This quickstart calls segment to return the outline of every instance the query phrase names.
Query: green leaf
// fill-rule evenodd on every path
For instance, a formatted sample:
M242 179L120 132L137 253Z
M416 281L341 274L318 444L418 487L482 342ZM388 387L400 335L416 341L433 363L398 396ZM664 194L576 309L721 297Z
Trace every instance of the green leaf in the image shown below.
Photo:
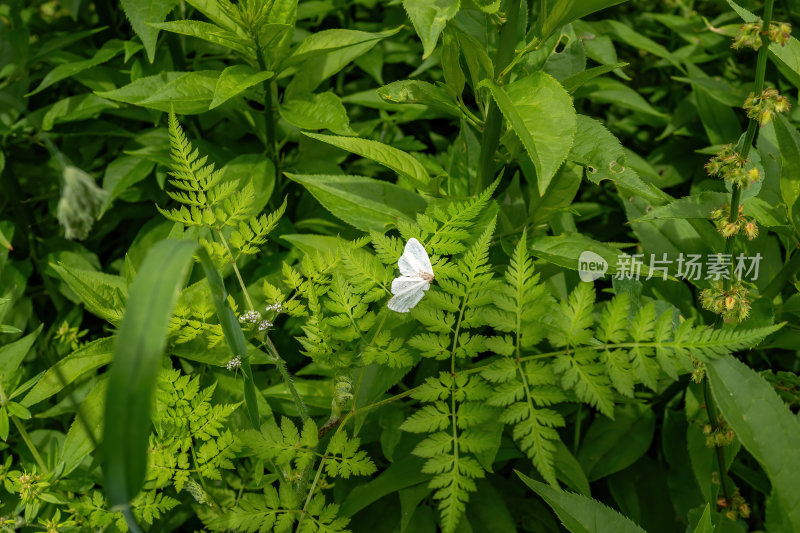
M374 161L401 175L405 176L422 186L426 186L430 181L430 177L424 166L414 157L403 151L388 145L373 140L350 137L342 137L306 132L302 132L307 136L319 141L324 142Z
M756 372L732 356L726 356L706 363L708 377L715 400L724 418L734 431L738 439L760 464L771 481L773 493L793 530L800 530L800 493L797 489L797 481L800 476L800 422L776 393L771 385Z
M47 370L31 389L21 402L24 406L29 407L56 394L83 375L111 362L113 351L113 337L108 337L91 342L69 354Z
M207 111L214 97L220 72L211 70L192 72L163 72L157 75L140 78L125 86L109 91L95 92L100 96L112 100L167 112L173 109L176 114L197 114Z
M0 407L0 440L5 441L7 440L9 433L9 420L8 413L5 407Z
M462 112L448 92L437 86L427 82L415 80L400 80L383 86L376 91L381 98L388 102L426 105L430 108L457 117L463 116Z
M696 527L693 531L693 533L714 533L715 528L711 520L711 511L710 504L706 504L706 506L698 522Z
M31 348L42 329L43 323L36 330L24 337L18 340L0 347L0 384L8 385L10 376L16 371Z
M247 89L272 77L274 73L270 71L258 71L252 67L243 64L230 66L224 69L220 74L216 82L212 100L208 109L213 109Z
M541 13L546 14L538 22L540 40L545 40L560 27L580 18L608 7L622 3L627 0L543 0L540 7Z
M135 32L143 42L150 63L154 62L156 43L159 30L150 25L152 23L162 23L171 10L179 3L178 0L121 0L122 7Z
M589 481L595 481L624 469L631 465L648 450L653 439L656 417L649 407L633 403L627 403L616 407L613 420L603 417L596 418L586 433L578 456L578 460L586 473Z
M183 35L191 36L202 39L208 42L234 50L247 57L255 58L255 50L252 42L240 37L235 33L220 27L214 24L200 21L190 20L178 20L149 25L158 30L164 30ZM235 65L238 66L248 66L246 65Z
M571 94L586 83L597 77L619 68L626 67L629 63L623 62L605 65L602 65L584 70L565 79L562 82L563 87Z
M790 221L794 221L792 209L800 196L800 136L795 128L783 115L779 114L774 122L776 135L780 151L781 164L780 177L780 189L782 198L786 205Z
M423 45L423 60L428 58L435 49L438 39L449 20L456 16L460 7L460 0L403 0L403 5Z
M573 493L562 491L536 481L517 471L517 474L523 482L541 497L550 505L561 520L564 526L572 533L646 533L643 529L627 518L612 509L593 499Z
M89 59L62 64L57 66L46 75L34 90L25 95L27 97L33 96L48 87L56 83L72 76L78 73L108 61L120 53L124 48L124 43L116 39L108 41Z
M327 129L340 135L356 135L355 131L350 128L348 115L340 98L331 91L310 95L310 98L295 98L288 101L279 107L279 111L282 118L291 124L301 129Z
M149 433L152 425L150 415L152 399L166 344L168 323L179 294L192 264L192 257L198 245L189 241L164 240L158 243L150 249L131 286L131 293L117 337L114 359L110 369L104 419L105 425L103 433L104 459L103 470L106 481L106 492L112 505L127 505L139 492L145 479ZM131 529L132 517L127 516Z
M284 62L285 66L295 67L303 74L294 76L286 89L285 96L292 98L299 94L305 94L313 92L320 83L338 72L354 60L370 50L383 39L396 34L403 26L389 30L375 33L361 31L340 29L325 30L313 33L304 39L289 58Z
M49 264L77 295L84 304L87 310L115 325L119 323L128 289L125 279L121 277L95 271L69 267L59 262L59 264Z
M571 97L556 79L543 72L536 72L504 87L500 87L491 81L485 81L480 84L489 88L494 99L512 129L522 142L536 169L539 195L543 195L556 172L568 155L577 129L577 120Z
M65 438L61 453L60 460L65 465L61 476L66 476L81 464L85 457L89 455L98 445L100 437L103 433L103 415L106 405L108 380L102 379L97 382L81 404L74 420Z
M415 215L425 210L426 200L416 193L387 182L359 176L337 175L299 175L286 173L287 177L305 187L323 206L340 219L363 231L383 231L386 227L395 225L398 220L413 222Z
M645 183L633 169L626 165L626 157L625 152L619 140L597 120L583 115L577 115L577 131L569 156L569 160L586 167L586 177L593 183L597 184L606 179L610 180L620 187L628 189L653 202L658 202L667 196L657 189Z

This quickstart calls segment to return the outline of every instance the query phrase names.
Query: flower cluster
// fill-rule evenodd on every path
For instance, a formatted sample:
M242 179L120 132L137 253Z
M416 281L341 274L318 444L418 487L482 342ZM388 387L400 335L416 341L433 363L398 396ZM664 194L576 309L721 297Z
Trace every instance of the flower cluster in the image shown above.
M240 368L242 363L240 356L239 357L238 355L233 358L227 362L226 367L227 370L232 371L230 370L235 370Z
M788 110L790 106L788 99L780 95L776 88L766 88L758 96L751 92L745 101L743 107L747 112L748 118L758 121L761 126L768 124L777 114Z
M249 310L239 316L239 322L246 324L257 324L261 319L261 314L257 311L253 310Z
M724 497L719 497L717 500L717 505L722 509L726 509L725 513L727 518L734 521L739 517L746 519L750 516L750 509L749 505L741 495L737 488L733 496L729 500Z
M275 312L277 314L281 313L283 311L283 307L282 303L279 301L275 303L270 305L266 305L266 310Z
M749 219L743 215L743 206L739 205L736 219L731 222L730 205L726 204L721 207L713 210L711 214L711 219L717 229L725 238L729 238L742 232L750 240L755 239L758 235L758 225L754 219Z
M705 441L706 447L712 448L715 447L728 446L733 442L735 435L733 431L724 419L719 415L717 426L715 429L711 424L704 425L703 432L706 438Z
M742 188L746 188L760 179L761 175L757 167L751 163L750 159L744 157L737 151L731 143L723 146L721 150L709 160L705 167L707 173L711 176L715 176L720 177L726 181Z
M733 281L727 291L721 282L709 289L704 289L700 294L700 300L703 308L722 316L725 321L728 322L735 320L741 321L748 317L750 309L749 290L739 281Z
M772 22L766 32L762 32L762 20L742 25L733 40L732 47L737 50L742 48L747 47L757 50L763 45L762 35L766 35L769 41L784 46L790 40L791 34L791 24Z

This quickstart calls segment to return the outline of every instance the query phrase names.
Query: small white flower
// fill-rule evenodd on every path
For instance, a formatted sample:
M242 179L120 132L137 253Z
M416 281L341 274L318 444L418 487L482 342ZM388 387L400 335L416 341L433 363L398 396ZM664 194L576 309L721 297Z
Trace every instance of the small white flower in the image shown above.
M243 323L249 323L254 324L258 323L261 319L261 314L257 311L253 310L249 310L241 315L240 314L239 321Z
M389 309L402 313L406 313L420 301L434 279L433 269L428 255L421 243L416 238L410 238L406 244L404 252L398 261L398 265L401 275L393 280L391 290L393 296L388 303Z
M261 332L265 331L273 325L269 320L262 320L258 325L258 331L262 331Z
M277 302L273 304L266 306L266 310L269 311L273 311L276 313L280 313L283 311L283 307L281 302Z
M239 356L235 356L233 359L229 360L226 366L227 370L233 370L237 369L241 367L241 359Z

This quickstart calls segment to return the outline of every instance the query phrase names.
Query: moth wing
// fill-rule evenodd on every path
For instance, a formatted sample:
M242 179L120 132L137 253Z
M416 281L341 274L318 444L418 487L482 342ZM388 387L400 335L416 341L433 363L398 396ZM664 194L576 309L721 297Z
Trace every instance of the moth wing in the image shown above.
M430 287L430 283L423 279L417 276L402 276L393 280L391 291L394 296L389 300L388 305L389 309L402 313L406 313L418 303L424 295L424 292Z
M425 249L419 241L415 238L411 238L407 242L403 253L398 262L399 269L402 275L407 276L418 276L421 272L433 274L432 266L428 255Z

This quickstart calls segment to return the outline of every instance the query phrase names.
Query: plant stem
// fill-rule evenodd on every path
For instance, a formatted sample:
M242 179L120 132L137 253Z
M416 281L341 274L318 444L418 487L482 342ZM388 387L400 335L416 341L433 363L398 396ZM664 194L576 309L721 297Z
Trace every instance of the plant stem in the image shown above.
M728 502L732 492L728 485L728 481L724 446L715 446L717 460L720 480L720 484L724 497ZM718 429L719 425L718 420L718 416L711 393L708 378L703 381L703 392L709 421L714 431Z
M492 97L488 102L489 107L482 139L478 170L472 194L480 193L492 180L494 157L498 147L503 119L502 113ZM518 21L521 1L517 0L512 0L507 7L506 20L500 31L499 45L494 64L494 70L500 74L513 59L517 38Z
M762 92L764 86L769 43L765 42L758 50L756 69L755 75L754 94L757 95ZM746 160L752 147L759 126L758 119L750 119L741 150L740 155ZM738 208L740 203L741 193L741 188L734 184L731 196L730 213L729 222L735 222L738 217ZM766 35L772 16L774 4L774 0L766 0L763 13L761 31L762 35ZM733 242L733 237L726 239L725 253L730 253ZM727 279L724 285L728 285Z
M275 169L276 186L279 185L280 171L280 160L275 127L275 123L273 111L273 97L272 78L263 81L263 85L265 90L264 109L266 140L266 145L269 157L274 165ZM256 46L257 54L257 59L259 66L262 71L267 71L267 65L256 33L253 33L253 38Z
M281 376L289 391L301 416L304 421L309 417L308 411L306 406L296 389L294 385L293 380L287 369L285 361L281 357L268 335L264 332L265 342L272 356ZM219 237L231 259L231 263L250 310L255 310L240 272L234 259L230 248L219 227L217 230Z

